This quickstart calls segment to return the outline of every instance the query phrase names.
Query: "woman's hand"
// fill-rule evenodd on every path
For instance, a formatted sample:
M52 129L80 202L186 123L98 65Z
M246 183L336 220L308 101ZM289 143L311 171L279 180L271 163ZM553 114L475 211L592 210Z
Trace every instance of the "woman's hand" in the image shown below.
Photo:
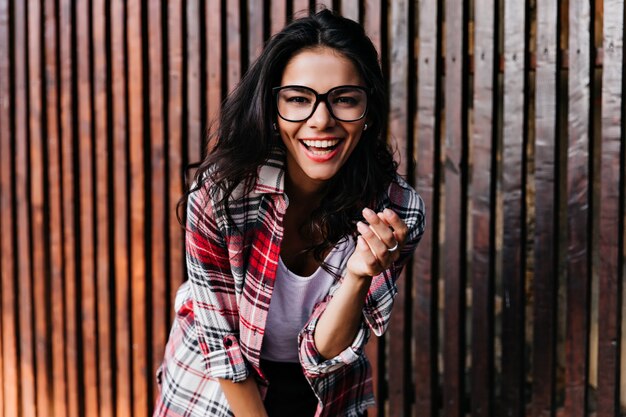
M350 345L356 335L363 316L362 311L372 278L391 266L399 257L400 248L404 245L408 235L408 228L398 215L390 209L386 209L378 214L367 208L363 210L364 217L369 225L359 222L357 226L359 233L357 245L347 264L347 274L340 287L333 296L319 320L314 335L315 344L320 354L325 358L329 359L339 354Z
M357 228L360 234L357 239L356 249L347 264L348 273L358 277L374 276L389 268L399 257L400 249L404 246L408 233L408 228L402 219L392 210L387 208L382 212L377 213L366 207L362 213L369 225L362 222L357 222Z

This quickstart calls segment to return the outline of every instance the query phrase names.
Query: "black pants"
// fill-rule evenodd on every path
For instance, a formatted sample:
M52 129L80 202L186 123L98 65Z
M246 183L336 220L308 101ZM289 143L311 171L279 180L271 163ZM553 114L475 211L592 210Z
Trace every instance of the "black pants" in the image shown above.
M313 417L317 408L318 400L305 377L300 364L296 363L274 362L265 360L261 360L261 366L269 382L269 387L264 402L265 407L269 417ZM361 417L367 417L366 411Z
M265 360L261 360L261 366L269 382L269 387L264 401L265 407L269 417L312 417L314 416L318 401L304 375L301 367L299 363L275 362Z

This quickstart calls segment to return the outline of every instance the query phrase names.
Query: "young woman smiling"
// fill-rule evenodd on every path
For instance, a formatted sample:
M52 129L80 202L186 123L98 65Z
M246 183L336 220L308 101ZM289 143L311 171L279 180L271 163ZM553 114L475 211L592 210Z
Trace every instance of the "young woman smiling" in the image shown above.
M373 401L370 367L363 350L371 332L381 336L388 326L400 270L416 247L424 228L424 202L399 176L385 137L388 109L383 77L375 48L359 24L325 11L292 22L270 40L262 53L224 103L212 149L205 158L186 197L186 245L188 280L176 294L176 316L157 379L161 389L154 416L363 416Z

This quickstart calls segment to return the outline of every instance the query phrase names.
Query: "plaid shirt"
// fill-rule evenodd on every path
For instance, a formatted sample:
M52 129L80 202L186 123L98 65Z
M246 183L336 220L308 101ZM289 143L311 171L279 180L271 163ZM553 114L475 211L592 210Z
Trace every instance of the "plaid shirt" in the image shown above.
M260 354L273 286L276 275L283 229L282 220L288 205L284 189L284 155L276 154L263 165L251 193L239 196L229 207L236 227L229 223L224 208L216 204L218 195L212 195L210 182L189 196L186 244L188 279L178 291L175 304L176 315L165 352L163 363L156 373L161 392L155 410L154 416L200 416L225 417L233 415L216 377L239 382L254 374L263 396L267 383L260 365ZM332 296L342 283L342 277L336 280L325 299L316 305L309 320L299 335L299 357L306 377L319 400L316 416L358 416L374 403L370 366L363 350L371 331L380 337L387 328L396 292L395 282L422 235L424 227L424 205L417 193L398 176L376 209L391 208L404 220L409 229L407 243L402 249L399 261L390 269L373 278L363 311L363 319L353 343L333 359L324 359L316 349L313 336L316 325Z

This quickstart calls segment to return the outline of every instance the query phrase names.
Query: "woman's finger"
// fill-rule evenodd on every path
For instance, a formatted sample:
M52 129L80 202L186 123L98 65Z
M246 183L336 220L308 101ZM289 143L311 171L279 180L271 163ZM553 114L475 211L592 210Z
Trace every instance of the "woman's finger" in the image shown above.
M393 229L393 233L395 237L402 247L405 242L408 236L408 228L404 221L392 210L387 207L382 213L384 217L387 222Z
M362 222L358 222L357 225L358 230L367 243L371 250L373 254L381 263L381 265L385 265L387 263L389 255L388 248L387 244L381 240L371 227Z
M385 248L387 249L395 247L398 242L395 236L388 223L380 218L375 212L367 208L363 210L364 217L368 222L370 227L380 240L385 244Z

